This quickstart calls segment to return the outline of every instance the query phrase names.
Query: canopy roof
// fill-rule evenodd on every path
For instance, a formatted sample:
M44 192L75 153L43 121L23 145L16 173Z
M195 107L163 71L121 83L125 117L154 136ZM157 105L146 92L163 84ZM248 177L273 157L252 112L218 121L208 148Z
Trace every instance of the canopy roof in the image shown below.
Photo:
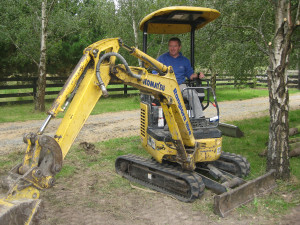
M193 25L195 28L195 30L199 29L203 27L210 22L214 20L220 16L220 12L216 10L208 8L197 7L181 6L175 6L171 7L168 7L160 9L150 14L143 18L143 19L140 23L140 30L144 31L144 27L147 26L147 33L158 34L179 34L191 32Z

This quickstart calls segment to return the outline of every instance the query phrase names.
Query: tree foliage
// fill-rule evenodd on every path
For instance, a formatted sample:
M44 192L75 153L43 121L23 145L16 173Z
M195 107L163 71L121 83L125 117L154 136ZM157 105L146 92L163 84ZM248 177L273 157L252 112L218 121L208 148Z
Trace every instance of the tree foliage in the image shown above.
M105 30L108 26L104 27L108 21L109 16L114 14L114 6L113 2L90 0L83 1L79 0L68 0L64 1L48 1L47 12L48 17L47 38L47 72L53 74L59 73L63 74L69 71L76 63L80 57L84 48L93 42L105 37ZM3 46L1 54L1 65L0 76L6 76L14 74L30 74L34 76L37 74L37 69L40 53L41 29L41 0L36 1L4 0L0 4L1 9L0 24L0 45Z
M118 0L114 1L96 0L68 0L64 1L56 1L50 16L48 28L47 72L53 74L68 75L80 57L84 48L95 41L108 37L120 37L129 45L142 48L142 33L139 29L139 23L144 16L160 8L175 5L189 5L214 8L220 11L221 15L217 20L196 32L196 53L195 57L196 68L215 70L218 74L229 73L240 79L249 74L255 74L258 69L266 69L268 60L266 54L260 50L264 44L261 40L260 32L264 34L265 40L272 41L274 26L274 15L272 9L272 1L265 1L254 0L244 1L240 0L218 1L213 0L195 1L156 0L152 2L143 0ZM0 63L1 63L0 76L7 76L13 74L33 75L37 73L37 63L39 59L40 43L40 14L41 0L36 1L2 0L0 4L1 13L0 18L0 46L2 47ZM149 35L148 44L148 53L155 58L167 50L166 45L169 35ZM299 38L300 34L298 29L292 40L294 44L290 57L290 68L296 68L299 60ZM180 36L183 40L183 53L189 57L189 34ZM129 64L137 65L138 63L135 59L129 58Z

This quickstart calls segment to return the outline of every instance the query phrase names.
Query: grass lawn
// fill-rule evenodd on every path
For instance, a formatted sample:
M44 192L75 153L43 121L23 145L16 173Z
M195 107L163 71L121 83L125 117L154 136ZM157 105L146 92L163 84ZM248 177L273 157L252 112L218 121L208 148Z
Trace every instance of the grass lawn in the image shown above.
M266 88L261 88L257 89L253 88L242 88L238 89L222 87L222 88L216 90L216 94L218 102L227 101L239 100L243 100L255 98L260 97L267 97L268 95L268 89ZM292 94L296 93L300 93L300 90L294 89L289 89L289 93Z

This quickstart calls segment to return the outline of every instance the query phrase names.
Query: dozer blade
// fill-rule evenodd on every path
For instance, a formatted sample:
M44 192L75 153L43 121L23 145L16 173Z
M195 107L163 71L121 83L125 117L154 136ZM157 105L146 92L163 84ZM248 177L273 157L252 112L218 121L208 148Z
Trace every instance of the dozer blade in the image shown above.
M35 199L26 199L10 201L6 201L2 199L0 199L0 224L7 225L31 225L38 224L37 217L39 216L37 215L41 208L40 206L41 204L41 200L39 199L33 200Z
M244 136L244 133L239 129L240 128L236 126L231 124L219 123L218 128L220 131L221 129L222 134L226 136L234 137L239 138Z
M274 176L275 170L271 170L266 174L244 184L236 188L224 193L220 195L216 195L214 198L214 213L222 217L224 217L234 209L252 200L257 196L264 194L276 187L275 178Z

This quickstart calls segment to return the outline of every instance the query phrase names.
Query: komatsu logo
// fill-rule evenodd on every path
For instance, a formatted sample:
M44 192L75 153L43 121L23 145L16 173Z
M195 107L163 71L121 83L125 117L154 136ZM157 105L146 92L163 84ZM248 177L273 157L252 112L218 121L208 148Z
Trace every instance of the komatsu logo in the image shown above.
M156 82L146 79L144 81L143 79L143 84L150 87L163 91L165 90L165 85L161 84L160 82Z
M175 96L176 100L178 104L178 108L180 109L180 112L182 116L185 123L185 125L189 133L189 135L191 134L191 130L189 125L189 121L188 123L187 118L184 111L183 107L179 98L178 93L176 88L174 88L173 92Z

